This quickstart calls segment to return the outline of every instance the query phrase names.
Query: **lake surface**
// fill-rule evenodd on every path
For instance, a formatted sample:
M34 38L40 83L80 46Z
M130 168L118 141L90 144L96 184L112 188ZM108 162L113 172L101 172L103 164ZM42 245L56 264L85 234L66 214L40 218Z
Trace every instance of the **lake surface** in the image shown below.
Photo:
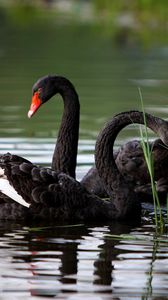
M1 38L0 53L0 109L1 113L0 124L0 154L8 151L25 157L35 163L49 166L50 164L63 109L61 97L56 97L40 109L38 113L30 120L26 119L31 99L31 89L33 84L38 78L48 74L59 74L69 78L75 86L80 97L81 111L80 136L78 154L77 179L80 180L94 162L94 147L97 135L104 123L116 113L126 110L141 109L140 96L137 87L141 87L145 109L155 115L167 118L168 110L168 45L153 45L146 48L135 44L123 47L117 44L104 33L100 33L90 26L73 24L69 25L58 22L42 22L25 24L17 22L13 19L8 20L6 16L2 14L0 33ZM106 224L50 224L46 222L42 224L27 224L15 222L0 222L0 299L48 299L52 297L60 299L168 299L168 245L167 226L162 234L158 234L153 223L153 206L148 213L143 213L141 223L123 222L114 222ZM139 130L132 125L122 131L114 146L118 147L130 138L139 138Z

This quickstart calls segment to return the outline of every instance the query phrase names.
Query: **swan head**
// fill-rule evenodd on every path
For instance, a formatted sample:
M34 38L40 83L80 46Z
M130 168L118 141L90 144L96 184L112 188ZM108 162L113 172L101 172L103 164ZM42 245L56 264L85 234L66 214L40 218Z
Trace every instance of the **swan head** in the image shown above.
M31 118L43 103L47 102L52 96L58 92L59 92L56 85L56 78L60 78L56 76L52 76L48 75L39 79L33 86L32 91L32 99L29 111L28 112L28 117ZM58 85L59 87L59 84Z

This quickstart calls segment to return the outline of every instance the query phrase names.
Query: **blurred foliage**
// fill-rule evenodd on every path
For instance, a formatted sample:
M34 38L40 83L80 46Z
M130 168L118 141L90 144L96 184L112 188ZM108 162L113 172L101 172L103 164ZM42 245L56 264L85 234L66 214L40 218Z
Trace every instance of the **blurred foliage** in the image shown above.
M38 134L38 136L55 136L54 128L58 128L62 112L62 102L58 100L57 115L57 122L55 118L55 102L48 103L47 110L42 108L40 114L34 118L31 122L27 122L27 111L31 96L31 86L38 78L46 74L64 74L72 80L80 96L81 108L81 136L86 138L90 135L95 136L100 128L111 115L122 110L137 109L139 102L137 86L142 85L145 101L149 106L154 105L164 107L164 113L168 114L165 106L167 102L168 87L167 83L168 73L167 47L165 47L168 38L166 26L157 26L153 30L151 26L139 25L133 20L130 27L126 24L130 18L125 18L127 11L122 9L114 11L108 16L106 12L107 8L102 8L107 4L112 5L111 1L102 1L103 7L97 7L94 1L91 9L89 1L73 1L73 5L68 7L66 11L56 8L52 3L35 1L16 1L11 5L5 5L8 1L0 8L0 91L0 108L3 113L1 117L0 135L6 136L7 132L12 135L31 136ZM150 46L142 49L141 45ZM132 17L132 12L129 8L129 13ZM160 44L163 40L164 47ZM122 2L118 0L118 5ZM35 132L39 128L38 133Z
M166 36L168 29L168 9L167 0L126 0L128 1L122 0L113 1L109 0L93 0L96 11L99 16L99 19L104 28L115 35L117 39L121 40L125 40L129 41L129 38L137 39L147 43L157 39L165 41Z
M152 43L163 42L168 41L168 9L167 0L119 0L115 1L109 0L69 0L65 1L55 0L8 0L4 1L0 0L0 4L4 3L3 8L5 13L8 18L8 21L25 26L41 20L54 23L59 20L64 24L69 22L74 23L89 23L91 27L96 29L100 33L114 39L120 46L133 44L134 45L140 43L146 46Z

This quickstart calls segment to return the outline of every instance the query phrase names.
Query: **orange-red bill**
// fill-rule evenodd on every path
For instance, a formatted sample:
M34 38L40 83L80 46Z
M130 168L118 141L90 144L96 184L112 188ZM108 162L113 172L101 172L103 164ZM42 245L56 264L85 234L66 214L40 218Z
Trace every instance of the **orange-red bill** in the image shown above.
M32 98L32 100L29 111L28 112L28 118L31 118L40 106L42 103L40 98L39 97L39 92L35 92Z

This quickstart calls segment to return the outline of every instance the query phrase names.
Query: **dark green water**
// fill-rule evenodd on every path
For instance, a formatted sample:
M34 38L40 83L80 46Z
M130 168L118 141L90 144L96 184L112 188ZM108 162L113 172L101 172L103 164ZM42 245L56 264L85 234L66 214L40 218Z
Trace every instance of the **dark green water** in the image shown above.
M71 24L58 20L50 22L49 18L39 18L37 22L33 19L27 23L22 20L9 19L1 13L0 40L0 154L9 151L24 156L38 164L50 165L56 134L58 130L63 108L62 99L58 96L41 108L38 114L30 120L26 118L31 99L31 87L38 78L47 74L59 74L69 78L75 86L80 97L81 111L80 137L77 173L79 180L94 162L94 145L97 134L106 121L116 113L126 110L141 109L138 86L141 90L146 110L159 116L167 118L168 106L168 48L166 44L161 45L157 44L144 49L142 45L135 44L125 47L115 43L109 36L90 25ZM152 213L147 216L143 216L140 224L125 223L99 224L55 224L49 228L47 224L22 224L6 222L0 224L0 299L37 299L37 296L47 300L52 296L58 299L160 299L167 299L168 273L168 247L167 230L160 236L156 235L152 220ZM140 136L138 132L131 126L123 131L118 138L116 145L121 145L128 138ZM116 240L112 235L125 234L124 239L120 238Z

